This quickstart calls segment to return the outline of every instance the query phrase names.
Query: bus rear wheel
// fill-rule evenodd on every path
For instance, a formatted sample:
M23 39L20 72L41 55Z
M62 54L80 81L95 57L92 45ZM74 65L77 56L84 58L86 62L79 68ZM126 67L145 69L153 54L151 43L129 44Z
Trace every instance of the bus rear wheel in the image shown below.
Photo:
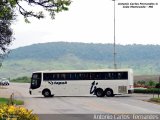
M43 89L42 95L43 93L44 97L51 97L52 96L50 90L46 89L44 91Z
M108 97L114 97L113 90L109 88L108 87L105 91L105 95Z
M97 97L104 97L105 93L104 95L104 92L102 88L97 88L95 92L95 93Z

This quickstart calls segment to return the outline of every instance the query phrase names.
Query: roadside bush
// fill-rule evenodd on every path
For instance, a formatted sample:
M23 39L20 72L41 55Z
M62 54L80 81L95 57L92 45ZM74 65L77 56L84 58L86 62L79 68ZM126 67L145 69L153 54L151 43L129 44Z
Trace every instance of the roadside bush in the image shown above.
M134 93L144 93L149 94L156 93L156 94L160 93L160 89L154 88L151 88L147 89L134 89Z
M0 108L0 120L4 120L8 119L9 120L11 118L15 118L17 120L38 120L38 116L32 113L32 110L29 110L23 107L19 107L11 105L7 105L3 104L3 106L1 103Z
M156 88L160 88L160 83L157 83L155 87Z

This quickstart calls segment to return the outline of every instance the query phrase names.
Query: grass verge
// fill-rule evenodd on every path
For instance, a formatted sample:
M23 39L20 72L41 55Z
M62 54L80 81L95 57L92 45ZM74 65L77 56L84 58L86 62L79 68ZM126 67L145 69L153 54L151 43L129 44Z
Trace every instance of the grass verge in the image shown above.
M160 98L153 98L149 99L149 102L152 102L160 104Z
M8 104L10 100L9 98L0 98L0 104ZM14 99L13 104L20 105L24 105L24 101L20 100L15 100Z

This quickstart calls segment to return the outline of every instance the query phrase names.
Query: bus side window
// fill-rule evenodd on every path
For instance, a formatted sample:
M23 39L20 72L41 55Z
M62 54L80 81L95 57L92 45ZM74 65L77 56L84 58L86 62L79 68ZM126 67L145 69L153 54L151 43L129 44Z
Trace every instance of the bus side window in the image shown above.
M48 76L47 73L44 73L43 76L43 80L46 81L48 80Z
M56 78L56 74L52 74L52 77L54 81Z
M105 73L101 72L103 73L99 73L101 74L100 77L101 75L101 80L105 80Z
M117 72L113 72L113 80L117 80L118 78L118 73Z
M62 73L63 74L59 74L59 79L61 80L65 80L66 78L66 74Z
M66 80L69 80L70 79L69 74L70 73L66 73Z
M122 72L119 72L117 77L118 79L122 79Z
M88 73L84 73L84 78L85 80L89 80L89 74Z
M82 80L82 74L80 73L78 73L78 80Z
M95 73L95 79L97 80L101 80L101 76L100 73Z
M75 80L79 80L79 73L75 73Z
M104 74L104 79L107 80L109 79L109 74L110 73L106 72L102 74Z
M113 78L112 77L111 73L108 73L108 78L109 80Z
M59 80L59 73L57 73L56 76L56 80Z
M70 76L71 80L75 80L76 78L76 77L75 73L71 73Z
M57 74L54 74L54 78L52 79L57 80Z
M128 79L128 72L123 72L122 75L122 79Z
M95 79L95 73L91 73L90 77L92 81L93 80Z
M43 76L43 80L46 81L53 80L53 74L51 73L44 73Z
M73 80L74 78L73 73L66 73L65 76L65 80Z

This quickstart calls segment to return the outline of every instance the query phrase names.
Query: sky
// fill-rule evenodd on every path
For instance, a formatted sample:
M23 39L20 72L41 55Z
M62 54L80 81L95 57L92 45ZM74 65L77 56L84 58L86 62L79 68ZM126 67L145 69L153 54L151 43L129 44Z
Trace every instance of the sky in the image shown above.
M20 14L17 18L16 22L13 23L12 27L14 34L15 39L10 47L15 48L29 45L37 43L54 42L62 41L69 42L97 43L113 43L114 39L114 24L113 20L114 12L114 2L111 0L72 0L72 3L69 7L69 11L56 14L54 21L48 16L44 19L39 20L35 18L30 18L31 23L29 24L25 23L23 18ZM160 1L158 0L116 0L116 8L115 15L116 17L115 22L116 20L115 28L116 44L121 44L125 45L130 44L160 44ZM119 4L130 3L134 4L135 3L158 3L158 5L154 5L153 8L148 8L148 6L145 8L123 8L123 5Z

